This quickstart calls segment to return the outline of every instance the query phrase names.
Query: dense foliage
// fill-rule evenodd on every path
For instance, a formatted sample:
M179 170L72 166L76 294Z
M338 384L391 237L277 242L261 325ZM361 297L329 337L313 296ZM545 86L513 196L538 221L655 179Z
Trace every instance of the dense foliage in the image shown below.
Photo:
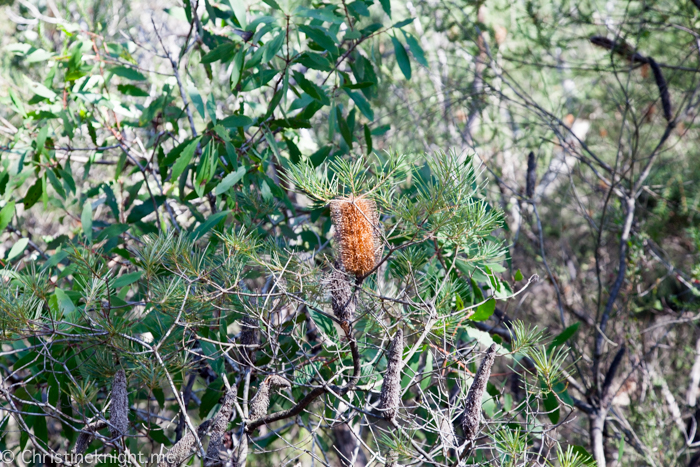
M696 328L700 241L697 139L699 5L694 2L445 1L437 2L248 0L164 2L13 0L5 3L0 24L0 230L3 234L0 292L0 444L3 462L26 466L22 451L48 455L113 454L134 465L244 465L246 461L288 465L590 465L697 465L700 334Z

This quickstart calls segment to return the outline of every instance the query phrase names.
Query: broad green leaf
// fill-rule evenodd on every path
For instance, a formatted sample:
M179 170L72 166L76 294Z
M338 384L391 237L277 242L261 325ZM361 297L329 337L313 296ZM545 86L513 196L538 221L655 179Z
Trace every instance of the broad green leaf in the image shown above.
M244 46L242 46L235 56L233 62L232 70L230 78L230 86L232 90L235 90L239 83L243 72L244 66L244 62L246 50Z
M332 5L326 5L322 7L310 8L301 6L296 8L294 11L295 16L310 18L335 24L342 24L345 20L345 18L335 13L336 6Z
M352 142L353 136L348 125L346 121L343 117L340 108L336 106L336 117L340 132L348 147L352 148Z
M225 60L232 56L238 46L238 44L231 42L226 42L212 50L208 53L201 59L201 63L204 64L212 63L221 60Z
M201 136L196 138L185 147L182 151L180 155L177 160L173 166L171 174L171 181L175 181L182 173L190 162L193 156L201 138Z
M267 63L282 49L286 35L284 31L277 34L272 40L268 41L265 45L265 49L263 55L262 63Z
M324 105L330 105L330 100L323 89L316 84L308 80L302 73L295 71L293 74L294 78L297 83L302 89L306 93L319 102Z
M514 275L514 279L515 281L519 281L523 280L523 276L519 268Z
M400 69L407 80L411 80L411 67L410 62L408 56L404 47L397 38L392 36L391 38L395 51L396 58Z
M24 198L23 203L25 210L30 209L40 198L43 192L43 183L42 178L38 178L35 182L28 190Z
M557 424L559 420L560 416L559 406L559 402L555 394L550 390L544 398L543 403L548 416L553 424Z
M222 179L222 180L217 186L215 190L215 195L220 195L225 193L242 179L246 172L246 168L242 166L235 172L232 172Z
M227 128L232 128L245 127L251 125L253 122L251 118L247 116L243 115L231 115L219 121L219 124Z
M137 70L136 69L123 66L118 66L107 69L111 74L127 79L134 81L143 81L147 80L146 76Z
M228 0L230 6L235 16L238 21L241 28L246 29L248 24L246 14L246 8L245 3L241 0Z
M338 55L338 49L334 40L324 28L316 26L300 25L299 30L321 47L333 55Z
M355 92L350 90L344 87L343 89L353 101L358 108L362 113L368 120L373 121L374 119L374 113L368 101L364 97L361 93Z
M407 25L411 24L414 20L416 18L410 18L398 22L392 25L393 28L399 28L399 29L404 27Z
M188 84L188 93L190 97L195 108L202 118L202 119L206 120L205 109L205 104L203 99L198 89L192 84Z
M550 349L563 344L570 338L575 334L579 327L580 323L581 322L577 322L572 325L568 327L557 336L553 340L549 347Z
M81 216L81 220L83 231L88 243L92 243L93 234L92 231L92 225L93 221L92 212L92 203L87 199L84 203Z
M495 307L496 303L495 299L491 298L491 299L482 304L478 306L475 312L470 319L474 321L483 321L489 319L495 311Z
M391 0L379 0L382 7L385 13L391 18Z
M54 295L56 296L59 309L64 317L69 317L74 311L75 313L76 308L72 301L64 291L57 287L54 291Z
M11 221L14 215L15 211L15 201L11 199L0 211L0 232L3 232L7 227Z
M429 66L422 48L415 37L409 33L406 33L403 29L402 31L411 52L418 63L425 67Z
M113 284L114 289L118 289L132 284L138 281L143 275L143 271L137 271L132 273L124 274L116 278Z
M156 208L162 205L166 198L167 197L158 195L151 199L150 197L140 204L132 208L127 218L127 223L133 223L141 220L148 215L155 211Z
M229 214L228 210L222 211L212 215L204 222L195 229L190 235L190 240L195 240L201 237L207 233Z
M137 97L148 97L149 93L134 85L130 84L118 84L117 87L118 91L123 94L132 96Z
M7 260L10 261L14 259L23 253L27 246L29 242L29 238L22 238L15 242L8 255Z

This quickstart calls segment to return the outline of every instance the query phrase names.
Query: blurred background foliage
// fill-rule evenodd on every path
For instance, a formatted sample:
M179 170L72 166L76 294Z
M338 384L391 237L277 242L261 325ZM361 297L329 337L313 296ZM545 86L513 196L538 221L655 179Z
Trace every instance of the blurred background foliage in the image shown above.
M176 410L164 374L180 375L171 383L182 388L196 367L196 415L205 420L223 393L221 374L232 368L212 342L231 342L244 314L269 322L280 307L221 291L245 283L254 293L271 293L270 277L284 281L284 291L315 303L325 300L319 278L332 261L332 226L327 200L373 189L387 234L385 249L401 245L386 271L364 284L372 293L401 291L401 279L419 272L423 281L405 293L456 311L488 300L468 321L443 321L449 331L435 332L433 346L448 334L456 348L478 335L518 354L514 342L541 342L532 326L548 330L561 352L534 350L520 356L540 370L564 367L566 371L532 384L503 362L503 375L490 392L505 411L489 408L491 457L504 465L519 465L518 452L547 445L553 465L575 465L584 446L604 465L697 465L697 399L700 388L700 333L697 327L700 236L697 131L700 5L693 1L402 1L306 2L286 0L198 2L3 0L0 27L0 225L4 288L0 291L1 365L7 385L29 361L43 375L13 394L21 400L61 402L81 412L62 421L75 427L100 412L120 352L127 352L134 397ZM558 425L549 441L528 439L502 420L513 402L524 399L523 386L544 399L538 423ZM187 323L163 341L164 364L139 354L138 344L118 336L150 332L157 341L176 323ZM183 418L175 430L148 417L139 442L168 445L183 435ZM40 416L28 415L26 428L52 448L68 443ZM55 381L71 390L51 392L53 374L73 375L73 368L47 371L47 361L80 367L75 381ZM364 343L376 354L389 334L369 321L355 324L380 340ZM5 415L6 445L16 447L29 441ZM77 335L85 340L89 357L65 358ZM418 327L431 315L412 302L406 320ZM400 462L410 457L410 444L398 435L377 445L408 449ZM338 337L338 329L312 313L311 323ZM335 432L314 440L323 450L343 436ZM41 353L42 333L60 341ZM430 199L455 212L442 218ZM536 274L542 279L526 288L519 281ZM278 461L274 443L264 461ZM202 370L202 355L212 357L208 370ZM296 337L283 353L298 352ZM420 223L424 213L434 214L429 225ZM196 365L185 350L198 350ZM418 235L417 247L403 248ZM438 295L432 284L447 284Z

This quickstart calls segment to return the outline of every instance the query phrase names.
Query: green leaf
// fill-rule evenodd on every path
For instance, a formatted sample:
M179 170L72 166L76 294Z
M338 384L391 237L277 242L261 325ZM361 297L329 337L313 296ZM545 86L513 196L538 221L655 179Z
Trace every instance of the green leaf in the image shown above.
M312 318L315 323L333 342L337 342L337 332L334 325L332 320L327 316L312 310L310 313Z
M410 19L403 20L396 23L391 27L395 28L399 28L399 29L404 27L407 25L411 24L414 20L416 18L408 18Z
M317 26L301 25L299 31L303 32L308 38L333 55L338 55L338 49L333 38L330 35L327 30Z
M118 66L110 68L108 71L112 74L126 79L134 81L146 81L147 77L141 73L136 69L123 66Z
M546 396L543 401L544 406L547 412L547 414L553 424L557 424L559 420L560 416L559 406L559 402L556 396L552 390Z
M313 154L309 158L309 159L314 167L317 167L323 163L330 153L332 149L332 146L324 146L318 150Z
M0 210L0 232L3 232L7 227L11 221L14 215L15 211L15 201L11 200Z
M425 67L429 66L422 48L414 36L402 30L407 43L411 52L418 63Z
M232 70L230 78L230 85L232 90L235 90L239 83L243 72L244 66L244 61L246 50L243 45L234 58Z
M205 104L203 99L198 89L192 83L188 87L188 93L190 97L195 108L202 118L202 119L206 120L205 109Z
M64 317L69 316L74 312L75 312L76 308L72 301L66 293L60 288L56 288L54 291L54 295L56 296L59 309Z
M235 172L229 173L217 186L215 190L215 195L217 196L225 193L242 179L246 172L246 168L242 166Z
M321 71L332 71L333 64L325 56L318 53L313 53L307 51L300 55L296 60L299 63L309 68Z
M127 217L127 223L131 224L135 222L140 221L145 217L155 211L156 207L158 207L162 205L166 198L167 197L158 195L153 198L155 199L148 198L142 203L132 208L132 209ZM155 207L154 204L154 199L155 201Z
M494 314L496 302L492 297L491 299L482 304L478 306L475 312L470 319L474 321L483 321L488 319Z
M594 461L593 457L583 446L577 445L573 445L569 447L571 447L572 451L580 456L584 462L590 463Z
M262 63L267 63L281 50L285 40L286 36L286 32L281 32L271 40L264 45L265 49L263 54Z
M368 154L368 155L372 152L373 148L372 138L370 129L369 129L368 125L364 124L364 135L367 146L366 154Z
M224 59L226 59L232 55L238 46L238 44L231 42L227 42L223 44L218 46L202 57L201 62L203 64L207 64L215 62Z
M124 274L116 279L113 284L114 289L118 289L132 284L138 281L143 275L143 271L137 271L132 273Z
M245 127L251 125L253 122L251 118L247 116L243 115L231 115L218 122L226 128L232 128Z
M319 86L312 82L307 79L304 75L299 72L295 71L294 74L294 79L302 89L306 93L319 102L324 105L330 105L330 101L324 90Z
M404 47L396 37L391 37L392 42L395 50L396 59L400 69L407 80L411 80L411 67L410 62L408 56Z
M291 140L285 137L284 140L287 145L291 162L296 165L301 159L301 153L299 149L295 143Z
M50 183L59 196L64 199L66 198L66 194L64 189L53 170L47 170L46 173L48 179Z
M84 235L87 239L88 243L92 243L93 234L92 231L92 225L93 221L92 212L92 204L88 199L84 203L81 216L81 221Z
M336 118L338 123L339 129L343 138L348 146L348 147L352 148L352 140L353 136L348 125L346 121L343 117L340 108L336 106Z
M148 97L149 93L134 85L130 84L118 84L117 87L118 91L123 94L135 97Z
M43 192L43 182L41 178L37 178L35 182L28 190L24 198L23 203L25 210L30 209L40 198Z
M201 237L207 233L229 214L230 211L226 210L217 213L211 216L204 222L197 227L190 235L190 240L195 240Z
M370 14L369 10L364 2L364 1L359 0L348 4L347 5L348 10L353 13L356 18L360 16L368 17Z
M246 6L242 0L229 0L229 4L241 28L246 29L247 25L246 12Z
M579 327L580 323L581 322L577 322L572 325L568 327L557 336L553 340L549 347L551 349L555 347L559 346L563 344L570 338L575 334Z
M22 254L26 248L29 242L29 238L21 238L14 244L10 251L6 260L10 261Z
M373 121L374 119L374 114L369 102L365 99L361 93L354 92L344 87L343 89L353 101L362 113L368 120Z
M519 268L514 275L514 279L515 281L519 281L523 280L523 276Z
M391 18L391 5L390 0L380 0L380 3L385 13Z
M336 6L332 5L326 5L322 7L310 8L301 6L296 8L294 11L295 16L310 18L334 24L342 24L345 20L343 16L340 16L335 13Z
M177 160L173 166L171 174L171 180L173 181L177 179L182 173L189 164L193 156L201 138L201 135L190 142L182 151L180 155Z

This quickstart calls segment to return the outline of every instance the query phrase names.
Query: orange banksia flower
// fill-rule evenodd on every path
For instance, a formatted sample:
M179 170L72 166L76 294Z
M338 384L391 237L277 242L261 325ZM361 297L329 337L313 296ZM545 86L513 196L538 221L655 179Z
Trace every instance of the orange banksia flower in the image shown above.
M377 262L377 252L381 247L381 241L379 231L379 218L374 201L363 197L355 197L351 195L349 198L339 198L330 202L331 218L336 230L335 236L337 243L338 254L340 263L345 271L358 277L363 276L373 270Z

